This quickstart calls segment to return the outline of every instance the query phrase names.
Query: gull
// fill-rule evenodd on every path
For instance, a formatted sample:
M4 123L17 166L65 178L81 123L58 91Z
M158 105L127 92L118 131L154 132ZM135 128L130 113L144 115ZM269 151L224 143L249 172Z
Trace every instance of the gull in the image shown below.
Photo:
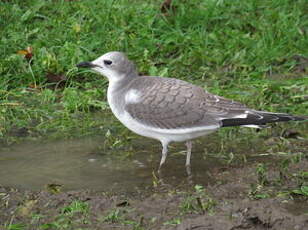
M192 139L209 134L223 127L238 126L256 128L261 128L268 123L279 122L307 120L308 116L295 116L283 113L275 113L251 109L241 103L212 94L200 87L179 79L154 76L139 76L136 68L133 62L129 60L123 52L113 51L103 55L91 62L82 62L76 65L79 67L88 68L108 78L109 84L107 92L107 98L110 108L117 119L126 127L139 135L159 140L162 145L162 154L159 166L159 171L166 160L168 149L168 144L172 142L186 142L187 149L186 160L186 167L190 167L190 162L192 147Z

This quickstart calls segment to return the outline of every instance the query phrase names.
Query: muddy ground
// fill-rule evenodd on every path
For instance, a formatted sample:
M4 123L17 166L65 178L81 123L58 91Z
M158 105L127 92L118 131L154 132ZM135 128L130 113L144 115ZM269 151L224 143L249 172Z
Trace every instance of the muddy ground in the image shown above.
M307 154L300 157L293 157L288 163L288 171L283 171L278 161L272 161L263 171L259 161L248 163L226 164L212 169L208 172L216 181L204 186L187 185L171 186L157 180L148 190L134 192L129 194L113 192L77 191L69 191L63 192L55 185L50 185L43 190L39 191L19 190L0 186L0 229L109 229L201 229L226 230L245 229L304 230L308 229L308 199L298 189L307 183L307 175L299 175L300 172L308 168Z

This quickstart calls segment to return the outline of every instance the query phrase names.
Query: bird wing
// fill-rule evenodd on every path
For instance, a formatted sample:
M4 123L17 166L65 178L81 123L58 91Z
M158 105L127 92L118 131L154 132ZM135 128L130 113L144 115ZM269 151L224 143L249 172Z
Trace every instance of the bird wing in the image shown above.
M247 107L237 102L230 100L208 93L201 88L184 81L172 78L150 77L139 77L133 80L129 88L137 93L138 99L125 101L125 111L134 119L148 126L163 129L181 129L199 127L203 127L206 129L210 127L218 127L222 126L222 119L239 116L244 113Z

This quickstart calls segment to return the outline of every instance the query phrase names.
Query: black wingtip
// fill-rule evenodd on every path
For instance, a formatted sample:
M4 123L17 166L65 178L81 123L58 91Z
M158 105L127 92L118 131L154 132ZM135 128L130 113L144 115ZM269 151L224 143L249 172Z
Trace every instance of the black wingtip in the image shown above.
M292 116L293 119L291 120L298 121L307 121L308 120L308 116Z
M267 124L268 123L280 122L297 121L306 121L308 120L308 116L296 116L288 114L278 113L274 113L259 111L254 111L254 113L249 113L247 117L245 118L231 118L223 119L222 122L222 127L237 126L247 126L245 127L254 126L262 126ZM260 118L261 115L261 120Z
M265 113L267 112L263 113L262 115L266 114L269 115L273 115L277 117L278 118L277 122L283 121L281 122L288 121L306 121L308 120L308 116L301 116L288 114L278 113Z

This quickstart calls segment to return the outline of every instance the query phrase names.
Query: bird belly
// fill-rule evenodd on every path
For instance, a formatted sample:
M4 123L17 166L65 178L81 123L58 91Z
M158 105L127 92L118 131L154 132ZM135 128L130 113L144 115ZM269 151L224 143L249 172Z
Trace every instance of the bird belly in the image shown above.
M124 113L118 116L116 115L123 125L125 125L127 128L136 133L143 136L167 142L180 142L193 139L201 136L209 134L217 130L220 126L214 126L197 127L189 128L181 129L183 128L175 129L162 129L143 124L140 122L134 119L125 111Z

